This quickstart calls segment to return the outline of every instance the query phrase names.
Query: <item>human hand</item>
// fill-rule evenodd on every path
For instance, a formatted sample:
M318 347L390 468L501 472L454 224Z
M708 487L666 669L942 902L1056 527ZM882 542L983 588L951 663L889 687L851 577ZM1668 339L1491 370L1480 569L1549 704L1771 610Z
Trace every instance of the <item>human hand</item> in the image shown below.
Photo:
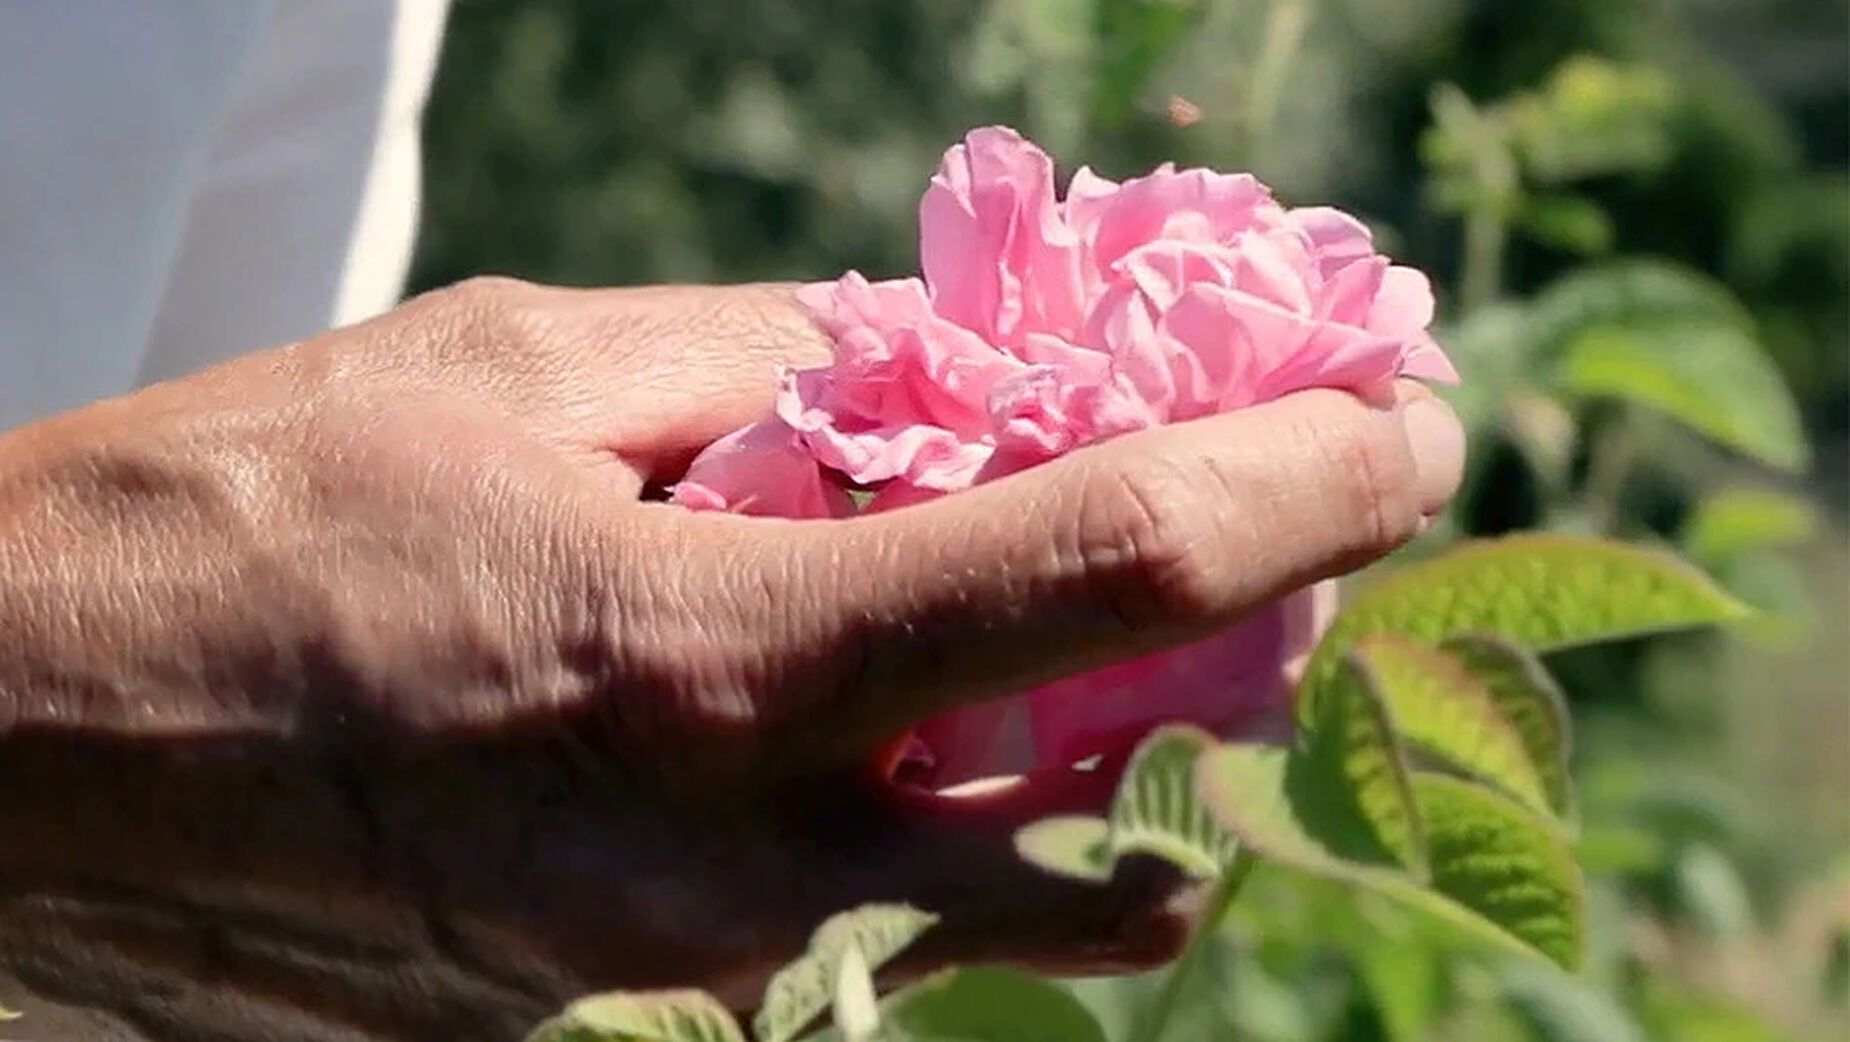
M892 787L867 766L890 737L934 712L1217 631L1273 597L1365 564L1409 539L1457 486L1462 436L1446 409L1409 384L1371 405L1341 392L1311 392L1232 414L1127 436L1001 481L916 507L843 521L797 522L692 513L649 500L701 446L766 410L773 363L815 361L827 348L780 287L575 291L488 280L424 296L381 318L0 437L0 675L0 963L42 995L117 1010L149 1038L510 1038L569 995L605 987L703 986L742 1006L826 913L868 900L906 900L943 915L912 962L1009 960L1076 973L1146 964L1171 955L1187 930L1174 876L1139 860L1105 888L1052 879L1016 859L1010 837L1021 823L1102 803L1110 772L1051 771L986 796L955 799Z

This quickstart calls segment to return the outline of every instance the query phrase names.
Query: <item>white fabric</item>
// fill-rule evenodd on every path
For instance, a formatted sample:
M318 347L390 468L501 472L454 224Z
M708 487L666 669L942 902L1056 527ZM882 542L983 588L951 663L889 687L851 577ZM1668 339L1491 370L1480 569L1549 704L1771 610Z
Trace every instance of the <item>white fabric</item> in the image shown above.
M190 372L236 353L306 336L383 310L396 301L409 259L417 211L419 119L435 62L448 0L20 0L0 3L0 430L152 381Z

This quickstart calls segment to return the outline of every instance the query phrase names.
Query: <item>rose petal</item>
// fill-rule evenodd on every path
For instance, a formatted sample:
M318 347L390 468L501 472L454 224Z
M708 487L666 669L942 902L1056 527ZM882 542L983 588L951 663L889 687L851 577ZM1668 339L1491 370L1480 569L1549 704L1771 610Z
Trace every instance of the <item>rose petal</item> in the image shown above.
M846 517L853 513L853 504L845 490L827 480L813 456L800 444L795 433L779 420L767 420L731 433L708 446L691 464L685 478L671 490L670 500L695 510L721 510L750 515L792 518Z
M1008 128L995 127L976 130L947 152L920 205L921 263L934 308L943 317L977 333L998 346L1014 345L1029 330L1073 336L1083 319L1079 242L1065 223L1055 198L1052 161L1038 148Z

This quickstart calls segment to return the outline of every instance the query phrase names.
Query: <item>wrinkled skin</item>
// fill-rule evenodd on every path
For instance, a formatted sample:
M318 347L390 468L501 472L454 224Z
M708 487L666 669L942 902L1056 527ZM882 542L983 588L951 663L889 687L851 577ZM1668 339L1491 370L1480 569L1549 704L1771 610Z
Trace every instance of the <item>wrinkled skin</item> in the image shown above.
M25 1009L9 1038L510 1040L573 994L607 987L706 986L742 1008L826 913L869 899L910 900L945 916L900 974L952 960L1003 959L1052 970L1097 971L1146 965L1171 955L1186 934L1185 896L1165 870L1136 862L1103 888L1048 879L1012 857L1011 830L1045 813L1098 806L1110 774L1060 772L960 802L886 786L867 767L890 737L930 713L1216 631L1266 599L1361 565L1407 540L1455 488L1463 445L1450 414L1414 388L1385 389L1377 402L1317 391L1237 414L1130 436L980 489L902 511L844 521L792 522L687 512L649 499L701 446L767 410L774 362L813 363L826 348L781 287L573 292L490 279L434 293L373 321L0 435L0 1003Z

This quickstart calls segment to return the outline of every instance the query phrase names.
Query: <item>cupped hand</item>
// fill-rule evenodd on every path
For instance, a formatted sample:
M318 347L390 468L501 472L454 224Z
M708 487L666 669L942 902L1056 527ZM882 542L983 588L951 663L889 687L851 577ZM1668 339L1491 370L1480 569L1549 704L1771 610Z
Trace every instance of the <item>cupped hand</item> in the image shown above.
M0 965L41 1000L97 1009L146 1038L511 1038L572 994L611 987L706 986L741 1007L827 913L869 900L906 900L944 916L912 963L999 959L1077 973L1143 965L1171 954L1187 930L1175 877L1134 860L1106 887L1052 879L1017 861L1013 829L1049 813L1098 807L1111 783L1107 770L1044 772L985 795L949 796L897 788L869 766L910 726L930 714L1217 631L1269 599L1367 563L1408 540L1456 488L1462 437L1448 410L1411 384L1367 400L1327 391L1122 438L950 498L852 520L799 522L689 512L653 500L703 445L766 411L774 364L815 362L828 350L782 286L573 291L484 279L420 298L381 318L0 436Z

